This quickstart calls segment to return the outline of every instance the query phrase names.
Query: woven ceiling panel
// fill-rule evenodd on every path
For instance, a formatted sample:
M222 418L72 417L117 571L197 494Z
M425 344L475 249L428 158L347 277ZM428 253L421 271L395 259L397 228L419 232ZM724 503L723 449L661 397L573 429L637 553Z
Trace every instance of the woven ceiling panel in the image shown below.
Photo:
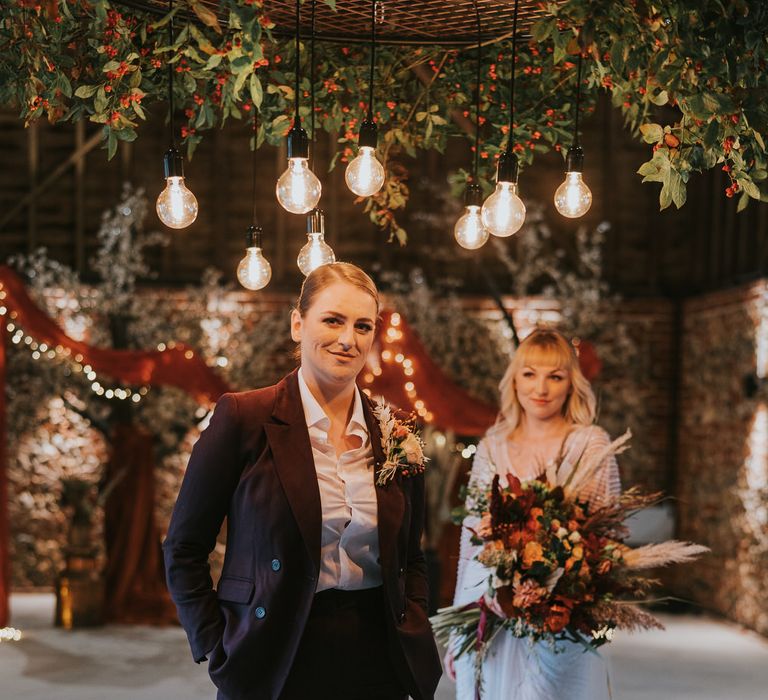
M476 43L477 27L473 0L379 0L377 4L377 37L382 43L456 46ZM315 37L321 40L352 43L370 41L370 0L337 0L335 11L321 0L315 0ZM514 0L477 0L480 16L481 32L484 43L511 36ZM281 37L295 34L295 0L264 0L264 9L276 26L273 32ZM519 0L518 35L526 36L532 24L544 14L538 0ZM122 4L159 13L167 11L168 3L161 0L125 0ZM310 36L311 0L304 0L301 12L302 36ZM226 21L226 12L221 9L218 0L201 0L202 4L215 11L222 21Z

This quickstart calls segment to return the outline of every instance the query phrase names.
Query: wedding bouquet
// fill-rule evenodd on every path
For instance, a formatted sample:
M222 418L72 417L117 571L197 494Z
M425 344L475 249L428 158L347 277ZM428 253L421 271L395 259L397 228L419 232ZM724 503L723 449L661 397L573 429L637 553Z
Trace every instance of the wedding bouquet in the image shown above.
M629 515L659 500L660 494L643 494L634 487L609 502L592 508L585 495L594 476L606 458L621 451L630 436L629 432L599 452L579 461L567 475L560 475L560 465L552 462L538 478L524 482L509 473L504 487L497 473L489 490L471 486L461 516L475 515L478 523L472 531L472 543L483 547L475 558L489 571L485 595L473 603L441 609L431 620L438 641L453 648L455 657L474 652L476 681L479 694L483 657L498 631L507 630L517 637L549 642L557 649L559 643L566 640L579 643L592 650L611 640L615 628L631 630L662 627L658 620L635 605L657 581L639 572L670 563L689 561L708 549L702 546L673 540L632 549L624 543L628 533L624 522Z

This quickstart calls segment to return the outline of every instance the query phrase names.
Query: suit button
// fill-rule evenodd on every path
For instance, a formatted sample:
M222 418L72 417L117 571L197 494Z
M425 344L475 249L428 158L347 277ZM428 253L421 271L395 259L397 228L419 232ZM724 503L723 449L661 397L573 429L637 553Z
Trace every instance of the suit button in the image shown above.
M263 619L266 615L266 611L264 607L260 606L259 606L254 610L255 617L259 619Z
M272 570L276 572L280 570L281 568L281 563L279 559L276 558L271 561L271 566Z
M403 576L405 574L405 570L402 566L399 570L399 576Z
M398 623L403 623L405 620L406 615L405 612L402 612L399 616L398 621L400 622Z

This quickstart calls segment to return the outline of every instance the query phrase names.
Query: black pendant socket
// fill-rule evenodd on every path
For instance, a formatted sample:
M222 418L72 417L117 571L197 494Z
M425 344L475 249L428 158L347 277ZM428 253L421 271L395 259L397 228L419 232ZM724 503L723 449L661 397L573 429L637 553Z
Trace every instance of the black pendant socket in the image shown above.
M170 177L184 177L183 166L183 159L176 148L172 146L166 152L163 158L164 172L164 176L166 180Z
M262 248L262 244L263 230L261 226L252 225L248 227L246 234L246 248Z
M583 172L584 154L583 149L579 146L572 146L567 150L566 161L566 172Z
M370 147L376 149L378 142L378 132L376 123L371 120L366 118L361 124L358 145L361 147Z
M309 153L309 142L307 132L302 128L300 120L296 118L292 127L288 134L287 141L287 148L288 158L308 158Z
M475 183L471 183L467 185L465 192L465 206L481 206L483 201L482 191L479 185Z
M307 215L307 233L325 233L324 226L324 214L321 209L315 208Z
M498 161L496 183L503 182L517 183L519 171L519 164L517 156L512 152L505 150L501 155Z

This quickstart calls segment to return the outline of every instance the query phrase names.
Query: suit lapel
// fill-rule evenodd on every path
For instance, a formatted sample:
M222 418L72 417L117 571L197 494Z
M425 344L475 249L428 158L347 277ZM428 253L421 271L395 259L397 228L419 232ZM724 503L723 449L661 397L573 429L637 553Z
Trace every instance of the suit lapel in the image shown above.
M319 489L312 451L299 390L296 369L278 384L278 392L273 413L274 422L265 424L266 435L273 455L275 468L316 571L319 573L320 561L322 513Z
M398 563L395 559L397 540L404 512L404 499L400 484L400 478L398 474L392 479L382 486L376 485L379 545L382 568L392 567L397 568ZM381 442L381 431L378 421L373 413L371 400L363 393L363 409L367 426L369 432L374 460L374 480L378 471L383 465L385 461L384 451Z

